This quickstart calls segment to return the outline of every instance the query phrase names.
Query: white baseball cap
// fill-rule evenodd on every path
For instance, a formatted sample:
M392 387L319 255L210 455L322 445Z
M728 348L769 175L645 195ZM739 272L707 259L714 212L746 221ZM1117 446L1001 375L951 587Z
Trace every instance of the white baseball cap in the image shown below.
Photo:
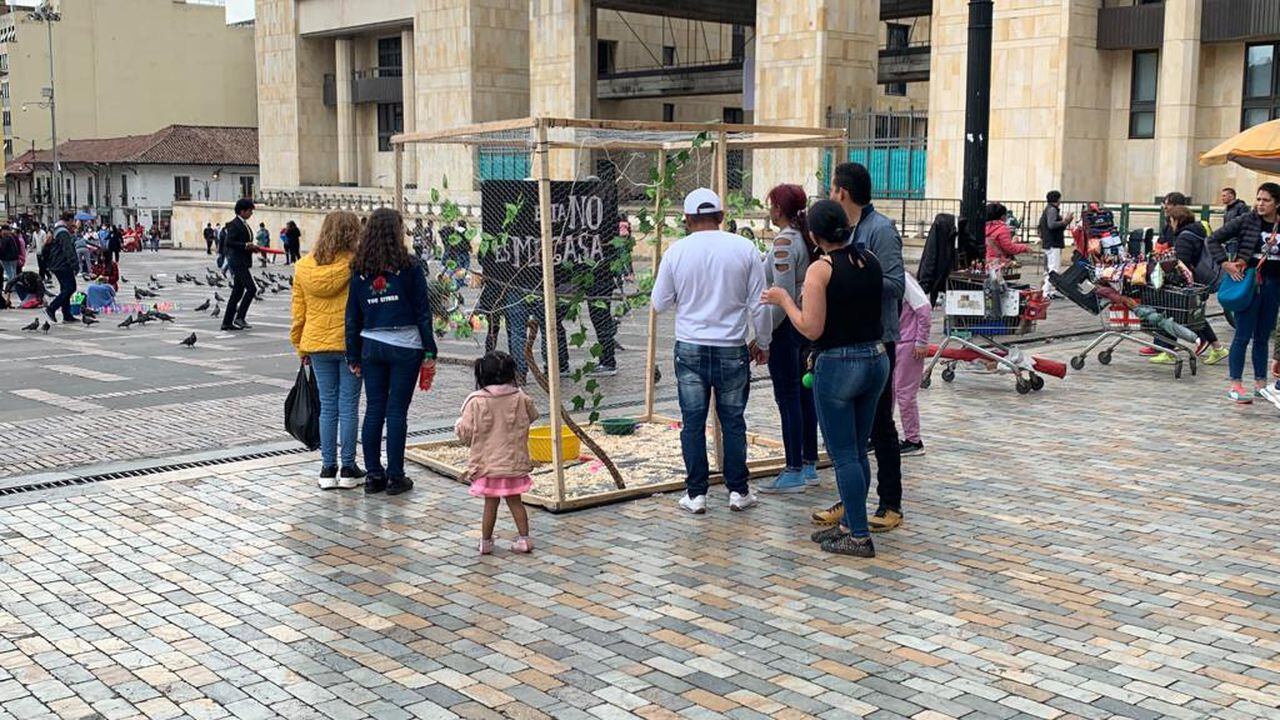
M690 216L709 215L723 212L723 206L719 197L715 192L707 188L698 188L688 194L684 200L684 214Z

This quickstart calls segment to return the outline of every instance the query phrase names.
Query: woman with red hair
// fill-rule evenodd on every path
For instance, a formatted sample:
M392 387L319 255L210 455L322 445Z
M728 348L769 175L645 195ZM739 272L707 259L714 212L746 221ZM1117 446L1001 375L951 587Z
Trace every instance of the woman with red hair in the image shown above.
M768 364L780 417L786 464L784 471L774 480L760 488L765 493L800 493L809 485L817 485L817 421L812 390L805 388L802 383L808 352L808 341L794 328L784 309L774 306L773 311L773 329ZM816 254L809 242L805 213L808 199L804 190L798 185L784 184L773 188L767 195L771 221L778 229L765 264L771 286L783 288L789 296L798 299L810 261Z

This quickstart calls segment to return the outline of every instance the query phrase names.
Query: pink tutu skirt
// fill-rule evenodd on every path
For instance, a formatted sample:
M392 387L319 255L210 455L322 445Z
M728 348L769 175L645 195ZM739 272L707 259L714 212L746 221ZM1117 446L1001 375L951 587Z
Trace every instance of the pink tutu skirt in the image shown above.
M469 494L476 497L506 497L519 495L530 490L532 483L531 475L516 477L499 478L491 477L478 477L472 480L469 489Z

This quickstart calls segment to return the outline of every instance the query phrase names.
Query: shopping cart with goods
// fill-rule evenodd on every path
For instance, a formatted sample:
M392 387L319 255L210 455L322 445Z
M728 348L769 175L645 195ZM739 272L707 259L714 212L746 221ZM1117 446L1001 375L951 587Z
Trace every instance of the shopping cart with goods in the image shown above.
M1021 394L1041 390L1044 385L1043 372L1060 376L1066 370L1049 367L1054 363L1025 355L1018 349L1001 342L996 338L1023 335L1033 331L1037 321L1046 317L1048 302L1041 293L1026 286L1009 283L1003 274L989 273L979 267L950 274L947 280L944 298L944 342L932 349L932 358L923 375L921 387L928 389L935 366L942 364L941 376L945 383L954 381L958 367L962 362L989 372L1006 372L1014 378L1016 391Z
M1063 296L1101 318L1103 332L1069 362L1074 370L1082 370L1088 356L1096 350L1098 363L1108 365L1112 362L1114 350L1122 344L1130 344L1173 356L1174 379L1181 378L1185 364L1193 376L1197 373L1196 346L1199 334L1206 324L1205 308L1211 288L1190 281L1174 264L1168 273L1169 281L1156 284L1150 271L1133 273L1126 267L1100 269L1080 260L1061 274L1051 274L1051 282ZM1137 265L1148 263L1146 267L1168 264L1167 260L1136 260Z

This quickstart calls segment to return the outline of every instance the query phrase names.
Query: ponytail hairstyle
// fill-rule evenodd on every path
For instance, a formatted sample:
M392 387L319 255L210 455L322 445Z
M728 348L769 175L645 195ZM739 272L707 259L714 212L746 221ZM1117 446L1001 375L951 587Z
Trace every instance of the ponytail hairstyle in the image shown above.
M817 202L809 209L807 218L809 234L818 242L841 246L847 243L851 230L847 216L840 204L834 201L824 199Z
M771 206L777 208L781 214L803 239L809 251L810 261L817 257L817 249L809 238L807 215L805 208L808 201L807 195L801 186L793 184L780 184L772 189L767 195L767 199Z

